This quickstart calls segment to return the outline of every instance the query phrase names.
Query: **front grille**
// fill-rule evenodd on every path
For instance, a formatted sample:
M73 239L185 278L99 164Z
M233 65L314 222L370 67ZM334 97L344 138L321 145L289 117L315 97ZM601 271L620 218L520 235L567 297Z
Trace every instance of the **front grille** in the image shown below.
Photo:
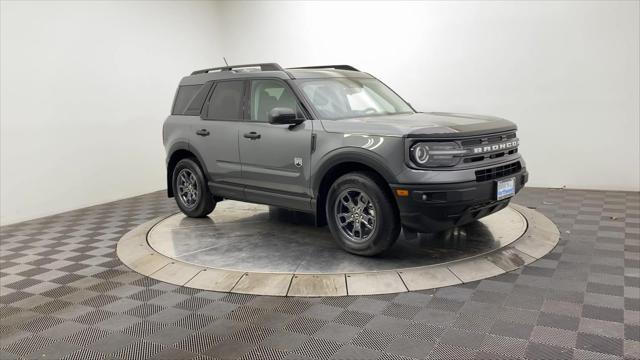
M484 155L477 156L465 157L463 161L465 163L471 163L481 161L488 159L494 159L502 157L508 155L512 155L518 152L518 148L507 151L503 151L495 153Z
M485 144L495 143L515 138L516 136L515 132L512 132L500 135L495 135L487 136L471 139L461 141L462 146L465 147L480 145Z
M514 174L520 171L522 167L519 161L500 166L475 171L476 179L477 182L481 182L500 178Z
M468 149L470 153L463 158L463 163L472 163L499 158L505 156L512 155L518 152L517 146L509 148L502 148L486 151L486 150L479 153L473 153L474 148L482 147L480 148L495 146L499 145L499 144L511 141L518 141L515 132L509 132L507 133L499 134L495 135L483 136L471 139L462 140L460 143L464 149Z

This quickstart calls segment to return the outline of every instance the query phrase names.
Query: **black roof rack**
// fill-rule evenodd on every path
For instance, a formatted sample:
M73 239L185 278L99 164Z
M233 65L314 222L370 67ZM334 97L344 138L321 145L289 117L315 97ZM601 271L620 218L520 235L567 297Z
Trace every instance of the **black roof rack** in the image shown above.
M359 73L359 70L352 66L348 65L324 65L320 66L314 66L300 67L288 68L291 69L332 69L343 70L358 71Z
M203 74L213 71L231 71L235 69L255 67L259 67L261 71L285 71L279 64L275 63L257 63L259 64L254 64L236 65L219 67L204 69L195 71L190 75Z

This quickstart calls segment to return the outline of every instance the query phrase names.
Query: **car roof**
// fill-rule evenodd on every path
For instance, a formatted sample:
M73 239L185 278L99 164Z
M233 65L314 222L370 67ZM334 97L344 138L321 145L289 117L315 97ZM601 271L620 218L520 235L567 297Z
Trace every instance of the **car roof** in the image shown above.
M370 74L358 71L354 68L354 70L339 69L329 65L325 67L276 69L268 68L270 70L261 70L268 67L262 67L259 64L251 66L255 69L250 71L240 69L248 65L199 70L182 79L179 85L196 85L215 80L239 79L260 78L276 78L284 80L299 79L345 78L373 78ZM335 65L343 67L347 65Z

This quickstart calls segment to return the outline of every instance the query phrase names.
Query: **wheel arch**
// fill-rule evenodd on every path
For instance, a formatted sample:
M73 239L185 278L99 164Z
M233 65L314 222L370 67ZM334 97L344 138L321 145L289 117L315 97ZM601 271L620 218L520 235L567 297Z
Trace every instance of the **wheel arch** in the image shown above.
M167 158L166 174L167 192L167 197L173 197L174 195L172 180L173 171L177 163L181 160L187 158L193 159L200 167L206 180L208 180L208 173L200 155L197 151L188 145L188 143L176 143L171 149Z
M332 156L322 163L318 168L313 184L313 192L315 196L315 205L316 225L321 226L326 224L326 213L325 209L326 199L329 189L336 179L345 174L358 171L371 173L376 177L381 186L383 191L387 192L395 202L395 198L391 188L388 184L396 182L396 175L383 164L382 160L377 158L375 154L365 152L355 151L352 150L347 153L339 153ZM381 185L386 184L386 186Z

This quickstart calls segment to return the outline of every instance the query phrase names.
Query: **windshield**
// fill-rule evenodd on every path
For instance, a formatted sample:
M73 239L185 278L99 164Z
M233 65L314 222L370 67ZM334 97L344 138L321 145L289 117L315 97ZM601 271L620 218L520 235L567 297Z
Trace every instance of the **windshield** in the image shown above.
M334 120L350 118L386 115L414 112L408 104L386 86L377 79L365 78L329 78L322 79L296 80L299 86L321 119L330 119Z

